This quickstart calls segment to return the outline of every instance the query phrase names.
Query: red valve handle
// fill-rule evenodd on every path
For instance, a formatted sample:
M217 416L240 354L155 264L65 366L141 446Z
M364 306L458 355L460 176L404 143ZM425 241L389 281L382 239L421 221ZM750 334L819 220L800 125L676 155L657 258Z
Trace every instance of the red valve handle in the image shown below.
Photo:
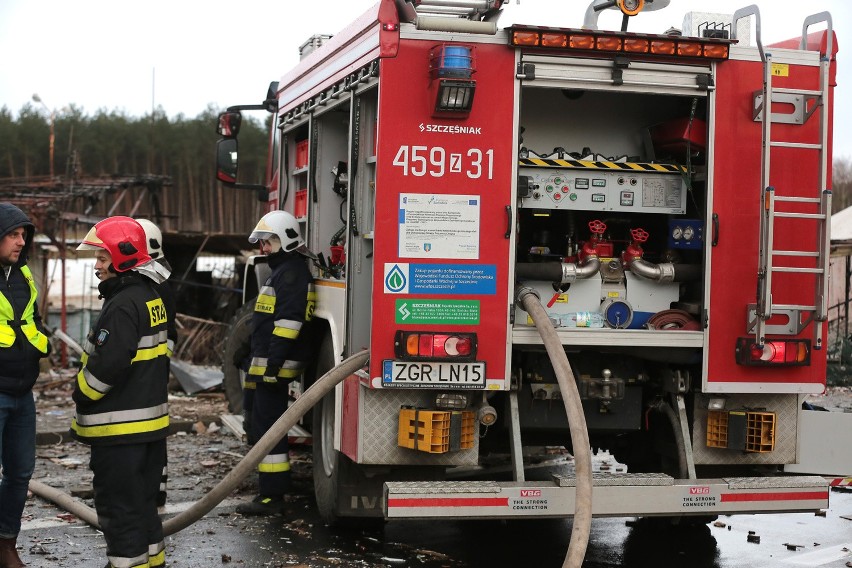
M594 234L602 235L606 230L606 224L599 220L595 220L588 223L590 231Z
M631 229L631 235L634 241L639 243L643 243L647 241L649 237L649 233L640 227L636 229Z

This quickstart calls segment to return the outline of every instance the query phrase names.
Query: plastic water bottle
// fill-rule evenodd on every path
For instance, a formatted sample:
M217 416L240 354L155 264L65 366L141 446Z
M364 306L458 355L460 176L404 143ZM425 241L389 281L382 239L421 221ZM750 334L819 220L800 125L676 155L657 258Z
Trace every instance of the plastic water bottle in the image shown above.
M560 319L562 327L579 328L604 328L604 320L602 314L595 312L585 311L587 312L579 312L562 315Z

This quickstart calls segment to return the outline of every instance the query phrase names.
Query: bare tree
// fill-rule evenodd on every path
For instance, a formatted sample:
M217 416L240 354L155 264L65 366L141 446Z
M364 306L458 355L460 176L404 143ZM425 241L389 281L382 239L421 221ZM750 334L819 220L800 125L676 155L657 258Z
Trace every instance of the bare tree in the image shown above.
M840 211L852 205L852 159L845 157L834 160L832 173L833 181L833 198L832 214Z

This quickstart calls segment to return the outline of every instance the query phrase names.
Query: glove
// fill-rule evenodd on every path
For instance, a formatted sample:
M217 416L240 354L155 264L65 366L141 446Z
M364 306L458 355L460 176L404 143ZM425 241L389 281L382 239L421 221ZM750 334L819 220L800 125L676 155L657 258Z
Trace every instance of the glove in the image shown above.
M267 366L263 377L264 381L268 381L275 382L278 380L278 374L280 370L280 366Z
M233 354L232 359L232 364L236 367L242 369L245 365L245 360L249 357L250 353L250 344L248 341L244 341L236 348Z

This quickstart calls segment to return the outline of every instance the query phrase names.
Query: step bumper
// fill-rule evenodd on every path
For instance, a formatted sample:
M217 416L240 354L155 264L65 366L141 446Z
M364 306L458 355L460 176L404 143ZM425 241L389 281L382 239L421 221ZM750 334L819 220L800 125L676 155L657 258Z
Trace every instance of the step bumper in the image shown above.
M829 481L818 476L750 477L714 479L678 480L665 475L647 474L595 474L592 499L593 516L707 515L749 513L812 512L827 508L829 501ZM574 514L575 494L575 478L556 476L550 481L524 482L389 482L384 485L384 516L389 519L440 518L466 518L569 517Z

